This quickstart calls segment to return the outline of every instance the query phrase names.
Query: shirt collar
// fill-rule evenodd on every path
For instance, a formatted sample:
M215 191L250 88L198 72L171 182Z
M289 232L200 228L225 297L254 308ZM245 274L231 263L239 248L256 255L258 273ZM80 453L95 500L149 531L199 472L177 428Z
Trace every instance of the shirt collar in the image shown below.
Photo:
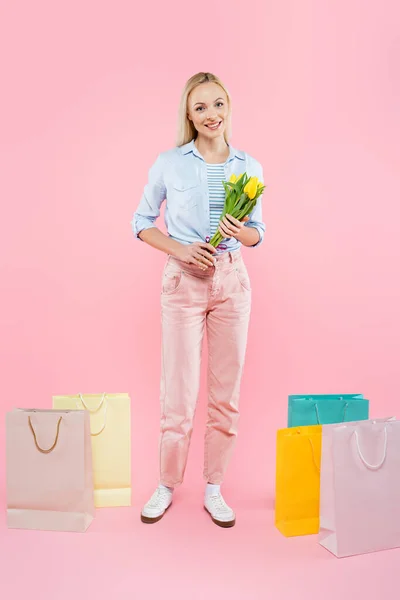
M192 152L196 156L204 160L200 153L198 151L194 143L194 139L186 144L180 147L180 150L183 156ZM229 156L227 162L232 160L235 157L239 159L244 160L245 156L244 152L236 149L229 144L228 143L229 149Z

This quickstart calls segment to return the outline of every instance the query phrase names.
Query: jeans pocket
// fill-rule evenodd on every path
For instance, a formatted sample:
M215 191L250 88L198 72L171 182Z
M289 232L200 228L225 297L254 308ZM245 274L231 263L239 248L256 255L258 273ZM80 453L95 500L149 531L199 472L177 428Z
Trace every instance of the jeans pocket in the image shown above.
M251 290L251 284L247 269L243 263L238 265L235 269L236 275L238 280L240 284L243 289L250 292Z
M181 286L183 278L183 271L174 269L172 270L166 267L163 274L162 283L162 295L171 295L175 293Z

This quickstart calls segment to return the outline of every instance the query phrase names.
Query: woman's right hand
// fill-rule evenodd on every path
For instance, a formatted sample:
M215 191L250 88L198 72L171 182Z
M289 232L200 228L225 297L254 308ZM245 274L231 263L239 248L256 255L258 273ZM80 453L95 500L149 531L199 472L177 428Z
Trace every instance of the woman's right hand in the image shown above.
M188 264L194 264L204 271L215 265L215 258L211 255L217 253L216 249L211 244L204 242L196 242L189 245L182 245L182 247L177 254L177 258Z

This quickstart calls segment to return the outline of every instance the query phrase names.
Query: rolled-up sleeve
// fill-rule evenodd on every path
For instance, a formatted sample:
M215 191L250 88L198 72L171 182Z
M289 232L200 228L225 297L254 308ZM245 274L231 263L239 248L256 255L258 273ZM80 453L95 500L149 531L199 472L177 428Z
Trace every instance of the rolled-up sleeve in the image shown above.
M155 227L155 220L159 217L161 205L166 196L166 191L163 174L164 172L164 159L162 154L159 154L156 160L149 170L148 177L148 181L144 188L143 194L136 211L131 222L133 232L136 238L140 239L139 235L141 231Z
M245 226L250 227L256 228L259 234L259 238L258 242L250 247L254 248L261 244L263 240L266 227L262 217L262 201L264 194L262 194L258 199L256 205L253 210L249 215L249 221L245 222ZM258 179L264 183L263 174L263 169L260 163L254 159L252 159L251 170L250 175L258 177Z

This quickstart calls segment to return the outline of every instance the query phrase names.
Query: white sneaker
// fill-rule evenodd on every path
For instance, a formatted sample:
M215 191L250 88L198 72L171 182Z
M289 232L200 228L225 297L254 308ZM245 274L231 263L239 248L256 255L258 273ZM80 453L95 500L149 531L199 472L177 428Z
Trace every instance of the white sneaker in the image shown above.
M205 494L205 500L204 507L211 517L214 523L222 527L226 528L231 527L235 525L235 514L233 510L228 506L223 498L222 494L220 492L218 493L209 495Z
M162 518L172 502L172 491L171 491L165 487L158 486L148 502L144 506L141 513L141 521L144 523L154 523L158 521Z

